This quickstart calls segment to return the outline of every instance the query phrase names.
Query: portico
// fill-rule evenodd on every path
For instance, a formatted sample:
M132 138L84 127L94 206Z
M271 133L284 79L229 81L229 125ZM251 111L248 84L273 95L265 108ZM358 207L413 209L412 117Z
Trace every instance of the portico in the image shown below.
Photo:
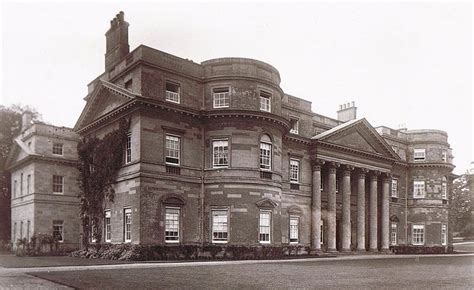
M349 122L313 137L312 166L312 251L345 252L356 251L363 252L389 251L389 214L391 172L393 164L397 157L385 141L379 139L366 119ZM349 134L351 143L345 141ZM319 243L322 235L323 244Z

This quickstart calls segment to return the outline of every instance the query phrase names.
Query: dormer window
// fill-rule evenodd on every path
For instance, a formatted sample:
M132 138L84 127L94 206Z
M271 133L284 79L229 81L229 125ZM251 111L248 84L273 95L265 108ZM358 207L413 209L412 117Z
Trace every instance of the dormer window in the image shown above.
M180 85L176 83L170 82L166 82L166 101L177 103L179 104L180 102Z
M291 125L290 133L294 134L298 134L299 130L299 120L296 118L290 118L290 127Z
M213 108L226 108L230 106L230 93L229 87L223 87L219 88L214 88L213 91Z
M263 111L267 112L271 112L271 93L269 93L265 91L260 91L260 110Z
M422 161L426 160L426 150L424 149L414 149L414 153L413 157L414 161Z

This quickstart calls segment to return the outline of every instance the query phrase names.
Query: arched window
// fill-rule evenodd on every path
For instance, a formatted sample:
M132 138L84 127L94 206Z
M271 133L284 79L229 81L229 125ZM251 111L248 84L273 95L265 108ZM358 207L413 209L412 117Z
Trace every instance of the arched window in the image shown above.
M270 137L266 134L264 134L260 139L260 169L263 170L269 170L269 171L273 168L271 167L272 161L272 142Z

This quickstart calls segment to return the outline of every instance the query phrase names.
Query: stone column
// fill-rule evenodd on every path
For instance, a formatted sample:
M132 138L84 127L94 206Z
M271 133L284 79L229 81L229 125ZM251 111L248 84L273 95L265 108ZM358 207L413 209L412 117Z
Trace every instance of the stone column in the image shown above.
M374 251L374 252L378 250L377 235L377 206L377 181L379 173L377 172L373 172L370 176L370 181L369 202L370 200L369 217L370 228L369 237L369 247L370 251Z
M342 194L342 231L341 235L342 239L342 251L346 251L346 252L351 250L351 172L353 167L349 166L345 166L343 171Z
M312 252L321 252L321 245L320 241L321 237L321 165L325 162L319 161L314 162L312 168L312 194L311 217L311 227L312 237L311 241L312 245Z
M366 205L365 198L365 181L367 170L362 169L358 174L358 182L357 191L358 189L357 198L357 251L366 251L365 238L365 209Z
M385 252L389 252L389 237L390 233L389 212L389 190L390 186L389 186L391 179L389 174L386 174L383 180L382 193L382 197L381 220L381 250Z
M328 232L327 238L328 242L328 252L337 252L336 243L336 169L339 165L335 163L331 163L329 166L328 175L328 203L327 210Z

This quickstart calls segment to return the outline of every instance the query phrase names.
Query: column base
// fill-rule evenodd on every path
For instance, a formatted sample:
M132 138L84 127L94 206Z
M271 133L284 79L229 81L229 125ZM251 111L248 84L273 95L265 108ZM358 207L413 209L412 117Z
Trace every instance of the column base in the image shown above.
M373 253L377 253L380 251L377 249L369 249L369 252Z
M312 249L311 251L310 249L309 255L313 255L318 256L324 252L320 249Z
M390 249L388 248L383 248L379 251L382 253L387 253L385 254L391 253Z
M343 249L345 248L341 249L342 250L339 252L343 253L347 253L352 251L350 250L352 249L348 248Z
M368 251L364 248L360 248L362 249L356 249L356 252L361 253L365 253Z
M327 252L330 253L338 253L338 251L335 247L334 249L328 249Z

